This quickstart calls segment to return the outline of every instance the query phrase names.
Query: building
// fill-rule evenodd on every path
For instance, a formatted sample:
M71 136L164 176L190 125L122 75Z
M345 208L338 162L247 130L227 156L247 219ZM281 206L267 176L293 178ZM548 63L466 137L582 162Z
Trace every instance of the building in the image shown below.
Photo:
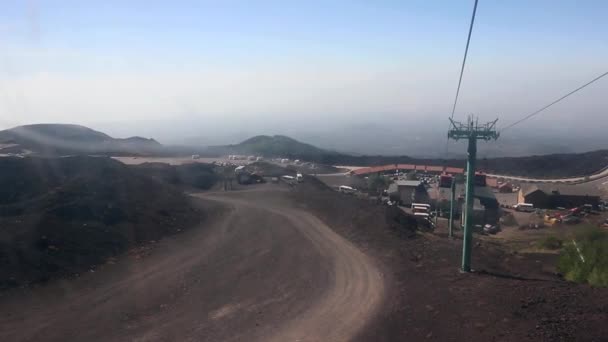
M417 180L398 180L391 184L390 185L388 191L390 199L393 201L397 201L403 205L410 205L413 203L428 203L429 197L426 189L424 185L421 181Z
M600 195L599 190L591 185L585 184L566 184L541 183L537 184L527 184L522 186L518 194L518 203L529 203L533 204L535 208L550 209L559 207L570 208L581 206L585 204L590 204L597 208L600 201Z
M495 224L499 218L499 204L497 199L491 188L484 186L474 186L474 224L484 224L488 223ZM443 213L449 213L451 193L451 189L435 186L429 190L430 202L432 206L439 209ZM455 198L457 202L454 208L455 212L455 217L459 217L462 211L462 207L464 203L466 188L464 183L457 183L455 189Z
M486 177L486 186L488 186L492 188L498 188L499 186L498 180L496 178Z

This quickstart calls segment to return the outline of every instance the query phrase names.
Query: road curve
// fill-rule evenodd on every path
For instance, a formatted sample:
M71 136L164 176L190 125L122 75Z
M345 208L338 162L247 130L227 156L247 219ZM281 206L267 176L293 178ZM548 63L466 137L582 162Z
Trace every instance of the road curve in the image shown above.
M268 185L261 190L195 195L210 203L220 203L229 212L209 220L200 227L156 243L151 254L142 258L127 255L118 259L115 264L102 267L77 279L58 281L51 285L0 295L0 340L5 341L344 341L352 339L365 325L380 307L385 286L383 277L372 260L310 213L295 207L283 191L272 190L280 187Z
M276 332L269 336L265 336L264 340L271 341L346 341L352 338L364 325L378 307L381 301L384 287L382 275L369 258L349 242L337 234L320 220L309 213L298 209L279 207L274 204L269 205L262 202L250 201L235 199L231 196L207 196L205 197L239 206L247 206L285 217L300 231L325 258L333 264L332 277L330 285L316 302L305 311L294 317Z

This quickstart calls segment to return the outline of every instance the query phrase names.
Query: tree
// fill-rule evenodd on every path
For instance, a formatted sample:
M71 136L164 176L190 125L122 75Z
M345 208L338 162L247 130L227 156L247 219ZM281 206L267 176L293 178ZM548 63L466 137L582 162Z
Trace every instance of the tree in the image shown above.
M390 183L390 180L383 176L378 174L375 174L368 177L368 187L370 191L376 193L380 193L387 188Z

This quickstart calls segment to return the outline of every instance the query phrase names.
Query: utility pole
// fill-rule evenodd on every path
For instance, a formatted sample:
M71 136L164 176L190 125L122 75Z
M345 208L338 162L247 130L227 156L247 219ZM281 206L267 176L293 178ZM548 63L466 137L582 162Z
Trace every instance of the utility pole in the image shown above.
M453 238L453 220L454 212L455 192L456 179L453 175L451 186L451 196L450 207L449 224L448 228L449 228L448 234L449 238Z
M480 125L477 120L470 115L466 124L456 122L450 117L451 127L448 133L448 138L456 140L465 139L468 141L468 148L466 178L465 208L462 265L462 272L468 272L472 271L470 266L472 237L473 214L475 166L477 149L477 140L482 140L487 141L498 138L499 134L495 128L498 119L491 122Z

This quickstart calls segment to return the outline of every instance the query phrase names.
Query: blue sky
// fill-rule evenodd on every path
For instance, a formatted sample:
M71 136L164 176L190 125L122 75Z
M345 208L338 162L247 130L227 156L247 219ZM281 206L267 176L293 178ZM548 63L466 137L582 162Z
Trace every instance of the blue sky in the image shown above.
M473 1L69 1L4 1L0 15L0 105L4 126L33 122L73 122L85 124L124 123L158 120L238 122L243 117L275 118L288 114L339 122L345 118L364 125L371 116L388 121L429 117L444 120L450 114ZM505 124L559 96L608 69L608 1L480 0L457 115L473 112L488 118L501 115ZM595 119L606 115L608 79L554 109L552 120L568 123L574 110Z

